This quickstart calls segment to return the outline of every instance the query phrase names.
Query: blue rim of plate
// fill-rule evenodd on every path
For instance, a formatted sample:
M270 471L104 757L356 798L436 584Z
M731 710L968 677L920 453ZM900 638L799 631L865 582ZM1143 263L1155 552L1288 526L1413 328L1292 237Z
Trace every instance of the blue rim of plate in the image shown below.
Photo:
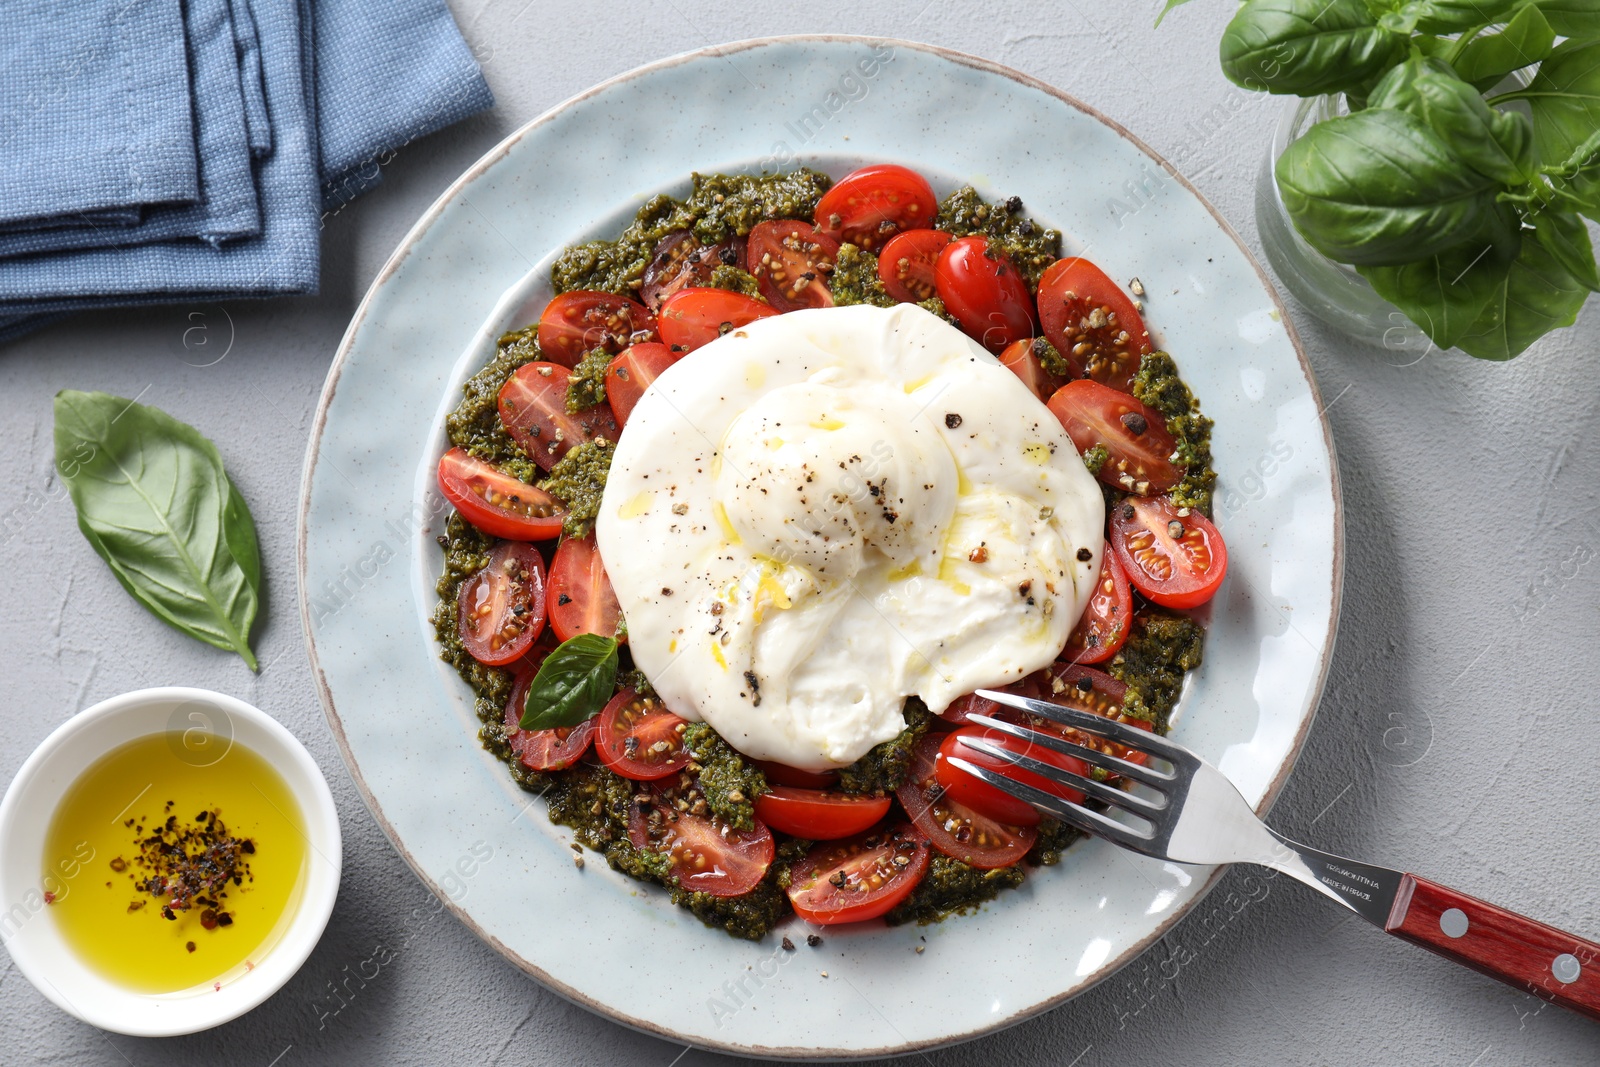
M303 474L296 543L300 607L313 676L334 739L363 800L392 844L444 907L514 965L570 1001L640 1031L713 1050L773 1058L821 1058L850 1059L907 1054L979 1037L1045 1012L1106 979L1162 937L1210 891L1223 871L1216 869L1141 938L1101 962L1082 981L976 1025L922 1037L872 1045L807 1045L728 1040L622 1010L533 962L495 936L455 894L451 871L431 872L407 844L362 770L334 696L317 639L318 594L309 588L312 504L329 415L350 357L368 328L374 307L422 240L463 195L525 140L575 106L643 79L709 59L725 60L769 46L878 46L907 50L1003 79L1055 99L1104 127L1132 147L1199 204L1253 272L1271 308L1271 320L1292 347L1316 414L1331 503L1331 546L1326 631L1304 690L1303 708L1275 772L1260 791L1257 810L1264 815L1278 796L1301 750L1323 690L1336 637L1344 557L1342 506L1333 441L1313 375L1292 323L1270 279L1228 223L1176 169L1119 124L1063 92L1010 68L942 47L892 39L823 34L759 38L694 50L627 71L557 105L508 136L459 177L419 219L375 278L357 310L330 367L310 435ZM1003 909L1011 893L986 908ZM463 744L478 750L476 738L467 734ZM704 930L706 938L725 938L719 931ZM496 296L490 305L502 307L508 297ZM340 471L338 476L353 489L355 484ZM526 276L511 288L528 286ZM805 164L803 156L784 165Z

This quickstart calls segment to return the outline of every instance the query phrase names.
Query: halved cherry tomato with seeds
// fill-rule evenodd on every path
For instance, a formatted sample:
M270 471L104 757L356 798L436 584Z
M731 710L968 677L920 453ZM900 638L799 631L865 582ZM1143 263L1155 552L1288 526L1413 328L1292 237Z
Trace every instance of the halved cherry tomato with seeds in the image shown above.
M868 251L879 248L898 231L929 227L937 215L938 202L929 183L920 175L906 167L890 164L878 164L859 168L840 180L819 200L814 219L819 229L840 241L846 241Z
M853 838L815 845L792 871L787 893L797 915L806 922L828 925L863 921L884 915L911 894L926 872L931 855L919 832L903 822L888 828L878 828Z
M942 738L931 734L921 739L913 751L913 761L906 781L896 792L896 797L921 834L941 853L981 869L992 869L1013 865L1022 859L1037 839L1036 827L1002 823L948 798L936 775L936 764Z
M623 689L617 693L600 713L596 721L595 748L603 763L613 772L630 780L651 781L667 777L688 764L691 759L683 744L683 733L687 722L664 708L656 698L639 696L633 689Z
M834 306L828 284L839 248L839 242L808 223L796 220L774 220L757 224L749 233L748 254L751 274L757 279L763 297L779 312Z
M502 541L495 547L483 569L461 583L458 593L458 632L465 650L480 662L494 667L513 663L529 649L546 623L545 561L535 546L523 541Z
M887 814L893 801L888 797L849 795L837 792L774 785L755 801L755 815L772 828L799 837L814 840L832 840L860 833L875 824Z
M1044 698L1053 702L1106 717L1152 732L1155 728L1150 721L1125 714L1123 709L1127 686L1120 681L1096 669L1058 661L1049 671L1051 695ZM1048 720L1027 717L1029 724L1037 728L1055 732L1075 742L1140 765L1147 764L1148 755L1111 740L1077 731Z
M620 606L591 533L583 538L566 537L560 542L551 563L547 596L551 628L562 641L581 633L589 633L607 637L616 636L621 618Z
M1228 559L1225 543L1215 526L1196 510L1177 507L1168 497L1150 498L1129 497L1111 508L1111 543L1133 586L1151 601L1175 609L1193 608L1211 599L1226 574Z
M576 445L601 437L614 441L620 436L620 430L608 405L595 405L574 415L566 411L566 395L571 372L561 365L539 361L522 366L508 379L498 395L498 412L505 430L540 468L548 470Z
M769 761L751 760L759 768L770 783L809 789L828 789L838 782L839 777L836 771L812 772Z
M992 352L998 353L1017 340L1031 338L1036 332L1034 304L1023 277L999 249L990 249L988 237L970 236L953 241L940 252L935 269L936 293L967 334Z
M897 301L917 303L927 300L936 294L934 275L939 254L953 240L952 235L944 231L920 229L905 231L894 236L884 245L878 261L878 273L887 294Z
M585 353L595 348L603 348L614 355L630 345L656 339L656 317L647 307L625 297L603 291L573 290L555 297L540 315L537 344L546 359L570 368L576 366Z
M461 448L452 448L441 459L436 477L442 493L467 522L486 534L516 540L545 540L559 536L566 513L560 502L541 489L523 482L497 467L470 455Z
M768 304L740 293L712 288L685 288L670 296L662 305L658 328L661 340L678 352L692 351L732 330L759 319L779 314L777 310Z
M666 345L656 341L629 346L609 364L605 376L605 390L607 399L619 427L623 427L635 404L654 380L681 357L681 353L675 353Z
M712 245L704 245L690 231L677 231L662 238L653 251L652 258L642 277L640 297L646 307L657 312L666 298L686 287L701 287L709 285L715 268L720 265L745 267L745 239L737 237Z
M504 722L507 744L523 765L531 770L545 772L565 769L576 763L587 751L595 734L596 720L591 718L575 726L536 730L521 730L520 725L527 691L536 672L525 672L519 677L506 706Z
M1068 379L1057 376L1045 369L1038 353L1040 345L1044 343L1044 338L1029 338L1016 341L1005 348L998 357L1002 365L1013 372L1041 401L1047 401Z
M741 896L755 887L765 875L775 855L775 844L769 829L757 820L751 830L740 830L705 812L704 800L696 790L665 790L655 785L648 790L649 800L635 800L631 808L628 829L629 840L633 847L667 853L672 860L671 880L684 889L720 897ZM680 810L678 800L683 800L690 810Z
M970 715L977 714L1005 717L1011 713L1009 708L973 693L957 698L939 714L941 719L958 726L966 726L970 721ZM1004 686L988 687L1000 692L1037 699L1049 699L1044 690L1047 683L1047 677L1041 672L1035 672L1020 680Z
M1009 753L1030 757L1058 769L1087 777L1088 765L1078 758L1016 738L992 728L974 724L955 731L942 739L936 764L936 779L945 790L945 797L949 802L962 805L998 821L1020 826L1036 826L1043 816L1031 805L957 767L948 761L953 757L961 758L980 767L998 772L1068 801L1080 802L1085 798L1081 792L969 746L967 740L979 739Z
M1043 331L1077 374L1126 393L1145 353L1152 350L1148 332L1130 297L1090 261L1075 257L1057 261L1044 271L1038 286L1038 309Z
M1132 598L1127 574L1108 542L1101 553L1101 569L1085 611L1069 638L1062 657L1074 663L1097 663L1110 658L1126 641L1132 616Z
M1072 381L1055 392L1047 403L1079 450L1086 453L1098 445L1104 446L1108 455L1097 476L1108 485L1143 496L1161 493L1177 484L1185 472L1172 458L1177 442L1166 429L1162 415L1130 395L1089 380Z

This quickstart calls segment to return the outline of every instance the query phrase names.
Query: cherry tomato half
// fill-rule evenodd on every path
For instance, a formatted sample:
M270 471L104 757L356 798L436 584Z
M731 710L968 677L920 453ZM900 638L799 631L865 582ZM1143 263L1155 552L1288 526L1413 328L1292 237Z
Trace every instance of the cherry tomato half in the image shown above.
M467 522L486 534L516 540L547 540L558 536L566 513L560 502L541 489L523 482L497 467L470 455L461 448L452 448L441 458L437 474L438 484L443 494Z
M1130 297L1093 263L1077 257L1058 260L1041 275L1038 291L1038 311L1044 333L1077 374L1126 393L1144 355L1152 349L1148 332Z
M678 810L676 792L651 786L648 801L635 801L630 812L628 835L634 847L668 853L672 861L671 880L684 889L720 897L741 896L755 887L765 875L775 855L775 844L769 829L758 820L751 830L740 830L713 816Z
M1211 599L1226 574L1228 560L1225 542L1215 526L1196 510L1177 508L1170 499L1129 497L1111 508L1111 544L1134 587L1151 601L1173 609L1193 608Z
M991 869L1013 865L1022 859L1037 839L1036 827L1002 823L948 797L936 776L936 764L942 738L934 734L921 738L913 752L913 761L906 781L896 792L896 797L915 825L918 833L931 842L933 849L980 869Z
M960 726L968 725L972 714L1006 717L1011 714L1011 709L973 693L959 697L940 713L940 717L947 722ZM1017 682L1004 686L988 687L1000 692L1037 699L1050 699L1045 689L1048 679L1042 672L1035 672Z
M592 717L573 727L559 727L541 730L521 730L520 725L527 691L536 673L531 671L520 675L506 706L504 723L507 743L525 767L540 772L568 769L585 754L593 740L597 721Z
M1099 479L1110 486L1143 496L1160 493L1178 483L1184 471L1170 458L1177 444L1166 428L1162 416L1130 395L1086 379L1070 382L1055 392L1047 403L1079 450L1086 453L1097 445L1105 447L1108 456L1098 472Z
M640 296L646 307L657 312L666 298L682 288L708 286L711 281L713 272L718 265L736 266L742 269L745 265L745 239L736 237L713 245L704 245L690 231L677 231L662 238L653 251L652 258L643 275Z
M655 340L656 316L643 305L621 296L602 291L574 290L555 297L541 313L538 330L538 343L544 358L567 367L575 367L586 352L597 347L614 355L632 344Z
M839 248L839 242L807 222L795 220L773 220L757 224L750 232L748 248L750 272L758 281L762 296L779 312L834 306L828 283Z
M1152 722L1125 714L1123 708L1127 687L1124 683L1096 669L1058 661L1048 672L1053 681L1049 684L1054 694L1045 698L1056 703L1113 719L1149 731L1154 729ZM1029 719L1029 724L1037 728L1052 731L1075 742L1142 766L1148 762L1147 754L1102 737L1087 734L1044 719Z
M922 302L936 295L935 268L940 254L953 238L951 234L937 230L918 229L895 234L884 246L878 261L878 273L888 295L900 302Z
M606 396L618 426L622 427L639 399L654 380L681 357L681 353L675 353L666 345L656 341L631 346L615 358L608 366L605 377Z
M755 815L774 829L799 837L814 840L832 840L852 836L874 825L887 814L892 802L889 797L858 796L829 791L774 785L755 801Z
M759 768L770 783L808 789L827 789L837 783L839 777L836 771L812 772L769 761L751 760Z
M1038 354L1043 338L1027 338L1012 343L1001 352L998 357L1002 365L1013 372L1041 401L1047 401L1068 379L1060 377L1046 370Z
M661 309L659 328L661 340L680 353L692 351L732 330L756 320L778 314L776 309L761 301L737 292L711 288L684 288L667 298Z
M1101 554L1101 568L1092 594L1083 614L1068 640L1062 657L1074 663L1097 663L1108 659L1120 649L1127 639L1133 611L1131 591L1126 573L1119 559L1107 542Z
M998 353L1017 340L1031 338L1036 332L1034 305L1023 277L999 250L990 251L987 237L971 236L952 241L940 252L935 269L935 284L938 295L966 333L992 352Z
M641 697L631 689L624 689L616 694L596 718L595 750L605 765L616 774L632 780L649 781L667 777L688 764L690 757L683 744L682 735L687 722L666 709L654 698Z
M907 897L926 873L930 855L918 832L904 822L887 829L875 829L854 838L818 844L792 869L788 895L796 914L804 920L824 926L862 921L882 916Z
M583 538L566 537L560 542L552 559L547 593L551 628L562 641L583 632L608 637L616 636L621 617L620 606L591 533Z
M1082 760L980 725L969 725L947 735L941 743L936 764L936 779L945 790L945 797L951 802L964 805L995 820L1019 826L1037 825L1042 816L1033 806L951 764L951 757L959 757L980 767L993 770L1066 800L1080 803L1084 798L1082 793L969 746L967 740L980 739L1009 753L1031 757L1053 767L1083 776L1088 775L1088 765Z
M543 470L549 470L576 445L601 437L615 441L621 432L608 405L596 405L574 415L566 411L566 397L570 374L566 367L541 361L523 365L508 379L498 395L498 410L502 424L513 439Z
M481 663L493 666L509 665L530 648L546 622L545 562L536 547L523 541L502 541L495 546L484 569L461 583L458 594L458 632L465 650Z
M929 227L937 215L938 203L930 185L922 176L904 166L878 163L857 169L838 182L819 200L814 221L821 230L839 241L846 241L869 251L880 247L898 231Z

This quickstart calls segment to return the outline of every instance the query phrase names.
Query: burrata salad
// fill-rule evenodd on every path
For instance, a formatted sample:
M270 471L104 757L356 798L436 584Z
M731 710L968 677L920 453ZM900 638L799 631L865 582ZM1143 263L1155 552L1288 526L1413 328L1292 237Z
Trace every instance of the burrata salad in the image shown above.
M811 924L932 922L975 907L1063 858L1077 833L952 766L949 757L1009 769L965 743L977 737L1010 751L1023 743L968 720L976 712L1047 729L1132 759L1124 747L1019 714L973 695L985 687L1036 696L1163 732L1205 641L1194 611L1212 598L1228 568L1225 543L1211 520L1210 420L1144 326L1143 282L1116 283L1086 258L1061 256L1062 234L1030 219L1018 197L990 203L968 186L939 199L925 178L899 165L872 165L837 180L807 168L774 175L695 175L687 198L653 197L619 236L564 249L550 273L555 295L536 322L505 334L449 419L437 480L450 504L435 626L443 654L474 692L482 742L572 835L577 866L588 849L730 935L759 940L792 913ZM1082 778L1105 776L1065 754L1028 752ZM1080 803L1084 795L1034 776L1029 780Z

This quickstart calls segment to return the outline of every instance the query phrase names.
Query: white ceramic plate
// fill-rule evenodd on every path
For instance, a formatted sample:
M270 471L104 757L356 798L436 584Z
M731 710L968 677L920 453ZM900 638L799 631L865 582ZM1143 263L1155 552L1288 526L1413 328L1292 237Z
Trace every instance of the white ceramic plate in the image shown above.
M941 194L968 181L988 196L1020 195L1033 218L1064 230L1067 252L1087 252L1116 280L1144 279L1148 321L1216 421L1217 519L1230 544L1231 573L1214 607L1204 667L1191 679L1174 736L1218 764L1263 812L1281 787L1309 727L1334 639L1342 557L1337 475L1316 389L1276 294L1230 229L1189 185L1122 128L1055 90L995 64L928 46L854 38L806 37L743 42L665 60L604 83L528 124L472 167L419 221L366 295L330 371L305 465L299 551L302 605L313 667L330 723L363 796L403 856L467 925L519 967L565 996L625 1024L706 1047L771 1056L865 1056L903 1052L977 1036L1045 1010L1106 977L1159 937L1207 890L1216 872L1146 861L1092 840L978 913L928 928L835 929L820 950L734 941L596 861L575 870L568 839L478 744L469 690L438 658L427 619L442 554L433 541L448 510L431 485L442 442L438 423L501 329L533 320L548 297L547 257L575 240L615 234L648 194L685 191L690 173L807 164L839 176L863 161L904 162L928 176Z

